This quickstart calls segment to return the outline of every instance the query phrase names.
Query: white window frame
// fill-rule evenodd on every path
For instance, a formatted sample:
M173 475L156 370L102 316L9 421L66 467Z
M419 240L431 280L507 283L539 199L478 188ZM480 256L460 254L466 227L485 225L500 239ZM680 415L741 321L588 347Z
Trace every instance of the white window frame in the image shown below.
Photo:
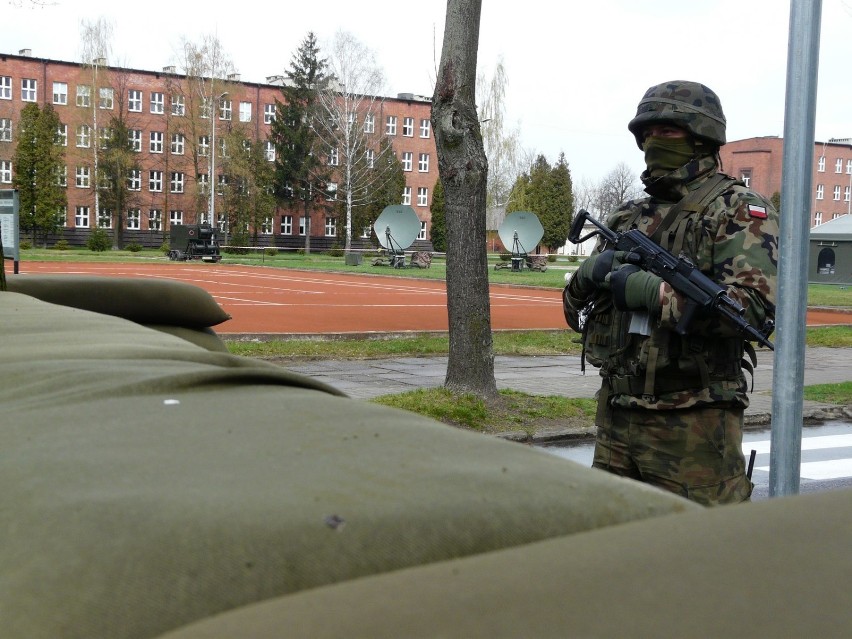
M402 136L407 137L413 137L414 133L414 117L403 117Z
M141 230L141 209L137 208L131 208L126 211L126 226L127 230Z
M184 134L180 133L173 133L171 139L170 146L170 150L171 154L176 155L184 155L185 151L185 138Z
M11 142L13 139L13 122L11 118L0 118L0 142Z
M75 186L78 188L90 188L91 184L91 169L87 166L77 166L75 172Z
M431 121L425 118L420 120L420 138L431 138Z
M337 198L338 184L333 182L329 182L326 185L325 193L326 191L326 201L335 201Z
M11 100L13 96L12 91L12 87L13 81L11 76L0 76L0 99L7 100Z
M76 147L81 148L90 148L91 144L91 127L86 124L82 124L77 127L75 134L76 142Z
M429 153L420 153L418 161L418 171L422 173L428 173L429 169Z
M67 165L62 165L61 167L57 167L57 185L64 188L67 188L67 181L68 169Z
M325 215L325 237L336 237L337 232L336 234L337 217Z
M183 225L183 210L169 210L169 226L179 225Z
M206 157L209 155L209 151L210 145L209 136L204 135L199 137L198 144L198 155L201 157Z
M850 202L850 192L852 191L852 187L848 185L844 187L844 202Z
M423 207L428 206L428 187L417 187L417 206Z
M0 160L0 183L8 184L12 183L13 170L13 166L12 161L8 160Z
M366 133L371 134L375 132L375 114L369 113L365 115L363 127L363 132Z
M170 193L184 193L185 178L185 174L182 172L171 172L170 179Z
M99 211L97 221L97 227L105 229L113 229L113 215L111 209L105 209L101 208Z
M843 172L843 162L842 158L837 158L835 164L835 174L839 174Z
M426 240L426 221L422 220L420 222L420 230L417 237L418 240Z
M148 188L149 192L162 192L163 188L163 172L159 170L149 170L149 180Z
M252 103L250 102L241 101L239 104L239 122L252 122Z
M816 190L816 200L823 200L824 198L824 185L820 184L818 184Z
M826 163L825 156L821 156L818 160L818 166L817 171L820 172L825 172L825 165Z
M835 185L833 189L833 200L836 201L840 201L841 192L841 188L840 185Z
M76 85L76 98L75 100L76 106L86 108L90 106L91 102L91 87L88 85Z
M300 216L299 219L299 236L305 236L306 234L306 220L305 216Z
M75 211L75 228L89 228L90 224L90 210L89 206L81 205L77 205Z
M142 112L143 93L141 90L133 89L128 89L128 112Z
M401 160L403 171L407 172L411 172L413 168L413 152L403 152Z
M292 235L293 225L293 215L280 215L280 235Z
M151 131L149 134L149 152L156 154L162 154L164 149L164 133L159 131Z
M99 97L98 108L104 110L114 110L114 89L110 87L101 87L99 90Z
M62 123L58 125L56 134L57 138L56 145L58 146L67 147L68 143L68 125Z
M821 224L823 215L822 212L818 211L814 213L814 224L815 226Z
M397 116L391 115L386 116L386 122L385 131L386 135L397 135Z
M128 173L127 182L127 187L129 191L141 191L141 176L142 174L141 169L130 169Z
M225 121L230 121L232 118L232 100L224 98L219 99L219 119Z
M163 92L150 92L149 109L151 114L164 114L165 110L165 97Z
M328 151L328 157L327 162L329 166L339 166L339 149L336 147L331 147Z
M53 81L53 104L60 105L67 105L68 95L68 86L66 82Z
M264 104L264 124L271 124L275 120L276 114L276 106L273 102L273 104Z
M405 186L403 192L401 204L406 205L410 205L412 196L412 188L409 186Z
M163 218L161 209L149 209L148 220L148 229L152 231L162 231L162 220Z
M26 102L37 102L37 80L30 78L21 78L21 101Z
M185 96L181 95L171 95L171 114L174 116L183 117L186 113L185 100Z
M199 194L204 195L209 195L209 173L199 173L197 176L197 185Z
M369 169L375 168L375 151L372 149L367 149L365 152L365 158L367 165Z
M265 156L268 162L273 162L276 160L276 151L274 143L269 140L265 140Z
M142 129L129 129L129 140L133 151L138 152L142 151Z

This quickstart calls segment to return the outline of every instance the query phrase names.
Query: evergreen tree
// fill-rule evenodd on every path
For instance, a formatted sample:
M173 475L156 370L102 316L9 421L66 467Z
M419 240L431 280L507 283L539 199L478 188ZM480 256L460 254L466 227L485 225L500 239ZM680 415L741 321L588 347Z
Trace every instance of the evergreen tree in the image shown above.
M320 113L318 92L324 88L327 80L325 72L326 62L321 58L315 35L310 31L292 58L290 68L286 73L288 83L282 88L283 102L276 101L276 117L272 124L270 136L276 151L274 188L276 197L292 205L300 201L304 207L305 225L305 250L310 253L310 215L314 200L322 197L327 185L327 175L323 161L326 156L316 132L322 128L317 126Z
M431 218L430 239L434 250L438 252L446 252L447 245L446 236L446 224L445 205L444 190L440 179L438 179L433 190L432 204L430 208L431 214Z
M390 140L385 137L381 142L378 164L373 170L376 174L375 178L370 180L373 185L365 206L353 208L353 229L359 230L363 229L376 220L386 206L399 204L402 200L402 196L406 183L402 164L393 152Z
M19 190L20 206L20 224L22 230L29 231L34 242L40 238L45 244L48 234L57 231L60 226L60 212L67 202L65 190L59 183L58 176L63 167L63 149L57 144L58 132L61 122L52 105L47 104L42 111L34 102L25 106L21 113L18 142L14 156L15 174L13 185Z
M542 203L539 219L544 229L542 244L551 252L563 246L567 240L573 213L573 203L572 184L570 172L564 153L560 153L557 163L551 170L546 190L546 197Z

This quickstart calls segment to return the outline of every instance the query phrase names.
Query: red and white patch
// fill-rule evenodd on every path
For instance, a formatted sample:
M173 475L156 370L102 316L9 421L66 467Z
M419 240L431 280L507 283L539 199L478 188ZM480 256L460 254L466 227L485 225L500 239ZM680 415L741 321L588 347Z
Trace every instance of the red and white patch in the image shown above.
M766 219L767 217L767 212L765 207L757 205L750 204L748 207L748 212L751 218Z

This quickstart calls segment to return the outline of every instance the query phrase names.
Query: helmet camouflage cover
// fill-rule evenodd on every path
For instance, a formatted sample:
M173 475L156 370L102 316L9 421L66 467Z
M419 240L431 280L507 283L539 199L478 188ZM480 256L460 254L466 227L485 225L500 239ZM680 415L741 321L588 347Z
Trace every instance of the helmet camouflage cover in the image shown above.
M704 84L688 81L671 81L650 87L638 105L636 116L628 123L628 128L636 139L638 147L642 148L642 129L651 124L658 123L669 123L684 128L695 137L709 142L719 147L726 143L726 121L718 96Z

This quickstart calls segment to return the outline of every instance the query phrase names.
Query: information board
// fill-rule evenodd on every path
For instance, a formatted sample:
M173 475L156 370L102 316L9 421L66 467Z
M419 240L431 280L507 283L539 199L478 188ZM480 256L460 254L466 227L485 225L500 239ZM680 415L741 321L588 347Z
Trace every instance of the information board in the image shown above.
M0 234L2 238L3 258L14 260L14 273L18 274L19 256L19 197L17 189L0 189Z

